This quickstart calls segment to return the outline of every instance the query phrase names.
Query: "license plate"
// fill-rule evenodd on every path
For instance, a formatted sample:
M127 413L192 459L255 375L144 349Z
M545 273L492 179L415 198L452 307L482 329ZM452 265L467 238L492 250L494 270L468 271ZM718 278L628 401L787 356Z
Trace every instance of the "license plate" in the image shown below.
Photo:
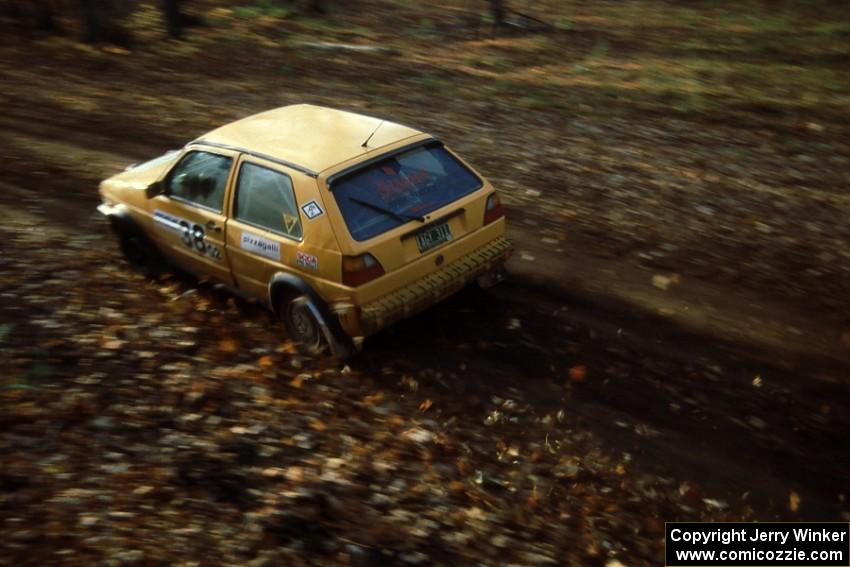
M437 225L416 235L417 244L420 252L424 252L452 239L452 235L448 223L445 224Z

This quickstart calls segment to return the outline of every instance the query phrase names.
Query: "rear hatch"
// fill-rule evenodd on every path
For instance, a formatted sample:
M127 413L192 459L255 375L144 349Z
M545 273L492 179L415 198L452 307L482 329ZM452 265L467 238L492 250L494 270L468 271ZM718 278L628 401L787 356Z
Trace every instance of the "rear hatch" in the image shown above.
M334 198L347 227L353 247L373 255L387 273L443 248L482 227L486 195L483 180L438 142L430 141L379 157L331 179L330 186Z

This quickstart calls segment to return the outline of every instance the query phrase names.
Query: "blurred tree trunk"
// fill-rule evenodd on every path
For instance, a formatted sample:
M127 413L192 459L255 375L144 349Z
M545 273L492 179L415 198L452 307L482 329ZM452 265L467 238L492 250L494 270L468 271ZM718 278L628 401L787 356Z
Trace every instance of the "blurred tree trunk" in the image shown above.
M201 17L183 12L181 8L184 4L184 0L161 0L161 5L167 28L168 34L172 39L181 39L185 29L191 27L196 27L205 25L204 21Z
M491 15L493 22L494 30L503 27L505 22L506 9L504 0L488 0L490 7Z
M311 13L316 14L322 14L326 13L326 9L324 0L309 0L308 4L308 8Z
M97 0L80 0L80 7L82 14L85 41L91 43L95 43L101 40L104 34L104 29L103 16L102 12L99 8Z
M10 17L21 30L29 31L34 30L49 32L54 32L58 30L55 19L55 8L53 0L36 0L29 2L25 0L7 0L4 6L6 14Z
M107 42L124 47L129 47L131 43L131 34L120 21L129 10L130 2L126 0L79 0L83 23L85 41L90 43Z
M54 8L52 0L37 0L34 7L35 13L35 22L36 28L43 31L52 32L58 31L54 18Z
M171 38L178 39L182 37L184 20L180 10L180 0L162 0L162 7L165 18L168 34Z

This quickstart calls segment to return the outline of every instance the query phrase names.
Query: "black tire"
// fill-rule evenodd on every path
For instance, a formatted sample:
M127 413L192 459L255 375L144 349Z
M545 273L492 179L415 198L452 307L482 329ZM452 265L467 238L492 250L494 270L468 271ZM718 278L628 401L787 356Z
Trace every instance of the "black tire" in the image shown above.
M149 278L158 278L164 270L164 263L159 253L150 243L146 238L133 231L125 231L118 234L120 251L123 253L125 259L133 270Z
M328 347L322 329L311 308L309 298L304 294L286 297L280 302L279 315L289 336L296 344L299 350L304 354L314 356L322 354Z

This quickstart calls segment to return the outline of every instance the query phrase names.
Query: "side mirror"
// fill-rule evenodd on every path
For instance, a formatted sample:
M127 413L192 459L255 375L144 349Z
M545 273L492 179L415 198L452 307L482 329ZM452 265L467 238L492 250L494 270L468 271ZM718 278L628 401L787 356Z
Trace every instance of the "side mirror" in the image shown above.
M148 186L145 191L147 199L150 199L164 193L165 188L163 181L155 181Z

